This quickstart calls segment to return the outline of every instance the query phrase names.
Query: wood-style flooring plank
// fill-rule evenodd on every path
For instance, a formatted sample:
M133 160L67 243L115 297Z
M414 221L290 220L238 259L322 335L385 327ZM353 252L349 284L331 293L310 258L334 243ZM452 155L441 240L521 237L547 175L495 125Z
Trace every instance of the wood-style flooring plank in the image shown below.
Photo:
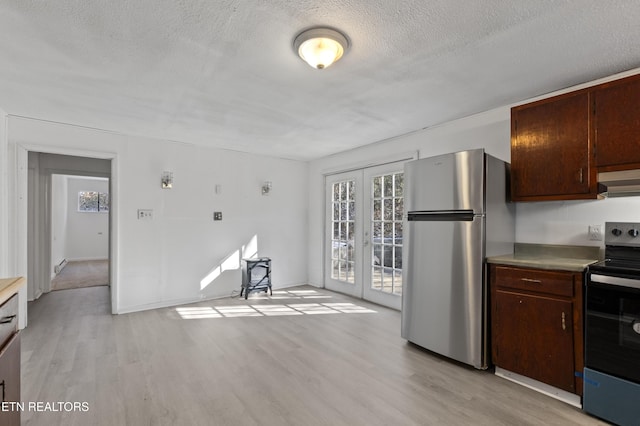
M29 305L29 327L22 333L22 402L87 402L88 412L23 412L23 425L313 425L596 425L605 424L571 406L491 374L444 359L401 339L399 312L328 291L307 286L275 291L273 299L265 294L252 294L247 302L242 298L223 299L176 307L114 316L110 314L108 286L50 292Z

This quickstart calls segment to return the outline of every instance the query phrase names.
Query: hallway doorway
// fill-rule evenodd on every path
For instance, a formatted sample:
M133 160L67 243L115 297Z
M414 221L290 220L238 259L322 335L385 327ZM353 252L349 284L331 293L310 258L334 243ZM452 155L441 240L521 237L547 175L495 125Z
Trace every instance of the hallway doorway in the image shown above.
M34 152L28 152L28 272L29 276L27 292L29 302L38 299L42 294L57 290L110 284L110 268L111 220L109 204L111 160Z

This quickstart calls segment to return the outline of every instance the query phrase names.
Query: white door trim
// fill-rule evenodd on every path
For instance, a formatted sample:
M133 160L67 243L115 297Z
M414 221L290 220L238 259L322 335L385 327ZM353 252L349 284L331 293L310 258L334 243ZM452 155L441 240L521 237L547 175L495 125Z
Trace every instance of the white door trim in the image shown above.
M332 167L321 170L321 174L325 176L358 170L362 170L367 168L380 166L392 163L414 160L419 159L419 151L406 151L408 152L394 153L389 155L389 156L378 158L371 160L366 160L357 162L335 167Z

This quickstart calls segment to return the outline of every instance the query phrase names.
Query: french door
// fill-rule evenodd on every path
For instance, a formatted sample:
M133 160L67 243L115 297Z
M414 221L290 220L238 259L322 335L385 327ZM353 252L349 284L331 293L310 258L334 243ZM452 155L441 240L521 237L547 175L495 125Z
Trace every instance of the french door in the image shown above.
M326 177L326 249L325 284L326 288L361 298L399 310L401 306L402 284L402 246L404 205L403 200L403 163L389 164L332 175Z
M356 270L361 268L362 262L362 249L356 247L358 242L362 242L363 238L362 217L361 213L363 201L362 182L363 174L361 170L326 176L326 207L325 268L325 288L358 297L362 297L363 288L362 273Z

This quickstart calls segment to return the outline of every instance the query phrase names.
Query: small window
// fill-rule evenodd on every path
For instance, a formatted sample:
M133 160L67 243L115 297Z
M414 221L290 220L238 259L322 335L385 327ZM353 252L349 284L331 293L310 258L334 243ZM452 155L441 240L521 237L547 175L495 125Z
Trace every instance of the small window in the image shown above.
M78 194L78 212L109 212L109 193L102 193L95 191L80 191Z

